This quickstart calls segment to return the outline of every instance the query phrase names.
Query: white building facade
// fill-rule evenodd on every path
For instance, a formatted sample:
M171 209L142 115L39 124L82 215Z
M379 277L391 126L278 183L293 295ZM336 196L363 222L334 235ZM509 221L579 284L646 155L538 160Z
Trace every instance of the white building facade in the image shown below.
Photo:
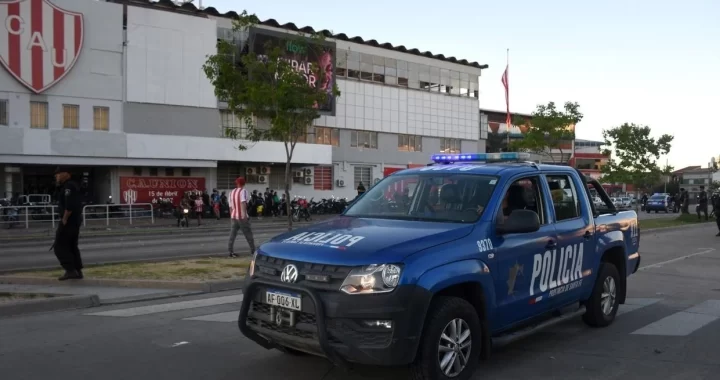
M246 144L247 150L237 150L238 142L223 137L223 129L238 127L238 120L224 111L202 69L207 56L216 53L216 41L231 34L231 14L219 15L212 7L199 12L191 4L180 7L141 1L23 0L0 4L0 19L7 20L0 29L0 125L0 195L49 193L52 171L56 165L70 165L74 174L88 180L88 196L99 202L111 195L122 203L129 187L142 192L131 201L150 201L152 190L179 192L191 188L228 190L237 176L247 176L252 189L282 188L285 153L283 143L266 141ZM478 77L485 66L378 43L340 35L328 40L336 45L336 79L342 95L337 99L334 115L321 116L302 143L297 144L292 161L299 178L293 183L292 194L310 197L352 197L360 180L366 185L394 170L427 163L429 155L436 152L485 151L479 123ZM292 33L295 26L281 26L270 19L260 27L272 32Z

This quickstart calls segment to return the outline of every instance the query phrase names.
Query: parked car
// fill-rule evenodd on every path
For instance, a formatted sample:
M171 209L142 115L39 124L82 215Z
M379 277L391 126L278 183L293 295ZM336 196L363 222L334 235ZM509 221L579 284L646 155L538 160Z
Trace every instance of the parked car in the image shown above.
M666 195L658 194L650 197L647 202L645 209L647 213L651 213L653 210L656 213L662 211L666 213L673 211L671 203L671 197Z
M396 172L368 190L337 218L280 235L258 247L250 264L238 323L241 333L263 347L291 354L311 354L326 357L338 366L347 367L352 363L411 367L414 379L469 379L478 364L494 348L561 321L581 317L589 326L610 326L627 295L627 277L637 271L640 265L638 220L635 211L616 211L600 183L569 167L527 163L528 157L519 152L457 155L434 155L435 165ZM390 206L385 192L412 183L415 187L408 206ZM610 212L604 213L595 208L588 194L588 186L596 190ZM475 160L508 160L514 163L478 164Z

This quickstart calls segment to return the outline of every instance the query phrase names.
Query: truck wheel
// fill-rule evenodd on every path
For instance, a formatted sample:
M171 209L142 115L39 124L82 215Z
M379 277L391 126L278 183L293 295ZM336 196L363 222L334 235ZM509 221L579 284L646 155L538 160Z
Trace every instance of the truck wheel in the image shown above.
M478 363L482 347L482 337L481 322L475 309L470 303L460 298L452 297L439 297L432 302L421 340L419 350L415 361L411 366L411 378L415 380L429 380L454 379L466 380L470 378Z
M584 322L590 326L595 327L604 327L610 325L614 320L619 306L618 299L618 287L620 279L617 269L612 263L602 262L600 268L599 273L592 294L585 304L586 308L586 312L583 316Z

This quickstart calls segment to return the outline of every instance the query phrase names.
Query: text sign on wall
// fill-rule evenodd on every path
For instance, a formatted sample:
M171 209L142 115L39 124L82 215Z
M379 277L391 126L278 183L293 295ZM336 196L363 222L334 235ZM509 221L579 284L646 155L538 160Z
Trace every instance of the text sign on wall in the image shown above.
M205 178L193 177L120 177L120 190L121 200L124 204L147 203L157 203L163 200L177 204L186 192L205 191Z

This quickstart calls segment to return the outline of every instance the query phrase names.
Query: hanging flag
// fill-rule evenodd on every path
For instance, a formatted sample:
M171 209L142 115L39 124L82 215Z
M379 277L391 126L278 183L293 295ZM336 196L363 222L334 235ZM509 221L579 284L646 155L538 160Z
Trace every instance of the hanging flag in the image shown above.
M511 122L511 116L509 106L509 62L508 62L505 70L502 77L502 83L505 89L506 105L506 110L507 114L506 119L506 123L507 133L510 134Z

